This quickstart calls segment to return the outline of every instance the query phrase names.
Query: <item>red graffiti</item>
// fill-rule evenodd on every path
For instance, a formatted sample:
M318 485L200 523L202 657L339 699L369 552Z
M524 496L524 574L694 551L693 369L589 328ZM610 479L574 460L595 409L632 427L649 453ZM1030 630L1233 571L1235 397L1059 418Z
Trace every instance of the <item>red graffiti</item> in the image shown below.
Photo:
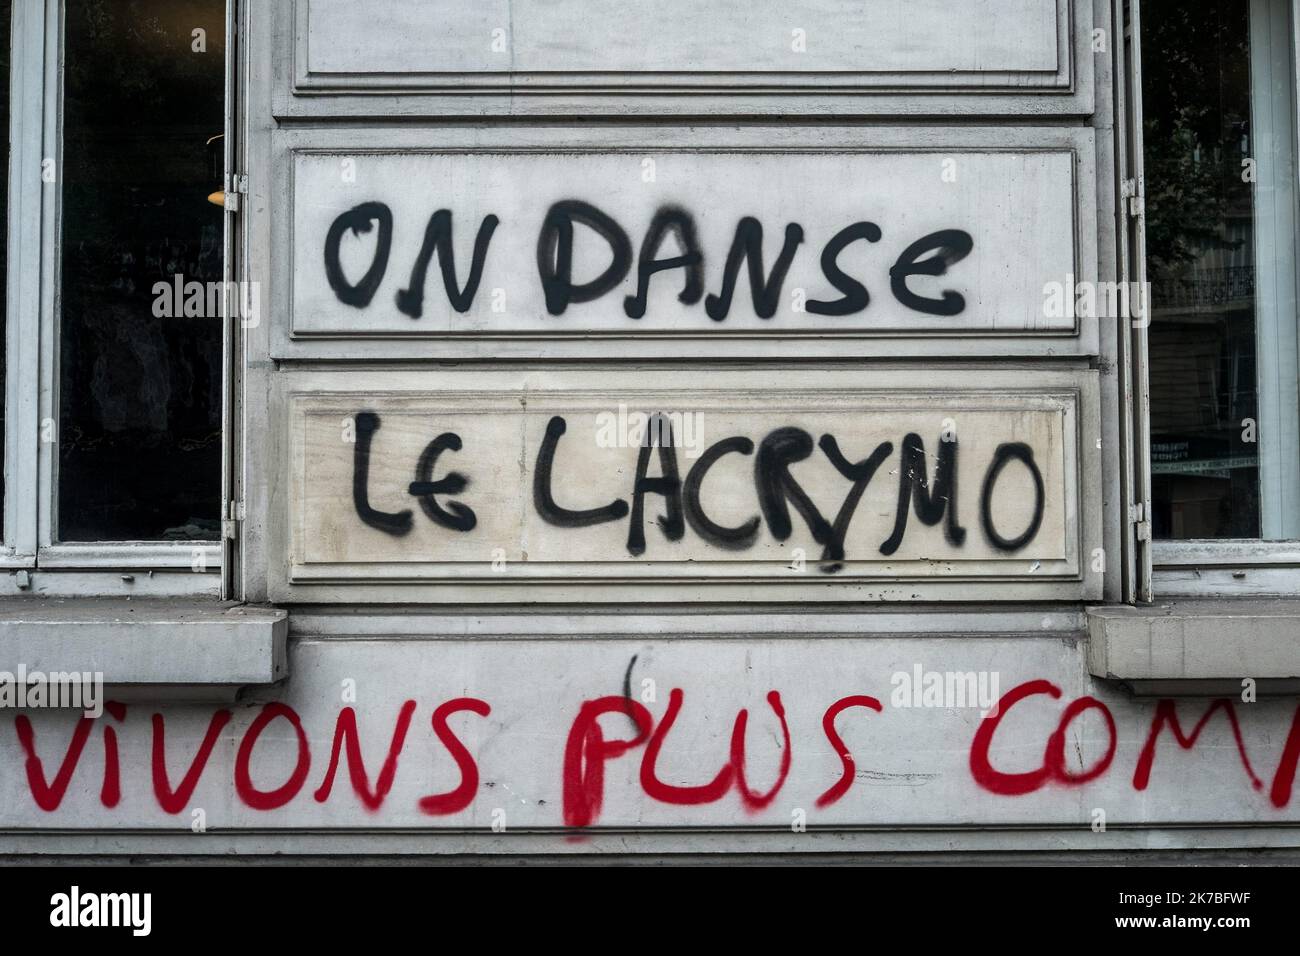
M1300 757L1300 706L1297 706L1289 733L1274 778L1270 792L1270 798L1275 807L1281 808L1289 803Z
M880 713L883 709L880 701L872 697L860 695L846 697L837 701L828 708L823 717L823 732L840 758L842 766L842 774L839 780L824 792L816 801L816 807L822 808L832 805L843 797L851 787L856 769L856 765L852 755L835 728L834 722L837 716L846 709L857 707L865 707Z
M728 754L711 778L690 784L665 782L659 775L659 764L684 707L684 690L674 687L658 722L645 706L621 695L583 701L568 731L562 759L562 821L578 831L599 822L606 793L605 778L610 764L640 747L636 781L648 799L681 807L719 802L735 789L741 809L754 814L770 808L790 780L795 739L803 739L790 726L782 696L773 689L765 698L781 728L779 766L768 790L754 788L746 771L750 709L740 708L732 723ZM1061 701L1062 689L1048 680L1031 680L1012 688L977 726L967 756L973 784L992 794L1015 797L1051 786L1075 788L1103 778L1116 761L1119 739L1112 709L1093 696L1081 696L1065 705L1046 738L1039 767L1021 773L999 769L997 739L1004 719L1015 706L1034 696ZM233 786L240 801L256 811L283 808L303 792L312 764L311 744L299 714L286 704L271 701L260 708L241 735L233 767ZM313 795L317 803L329 801L344 758L355 799L368 811L380 811L393 790L417 702L406 699L399 708L383 762L373 780L365 764L356 711L344 706L335 717L328 767ZM1174 700L1158 701L1133 770L1132 789L1146 791L1152 779L1160 738L1168 732L1179 749L1192 751L1215 716L1223 714L1246 776L1257 791L1265 787L1248 753L1237 709L1229 699L1211 701L1188 730L1183 727ZM419 797L415 806L424 814L448 817L472 806L480 789L480 769L475 755L450 724L455 715L467 712L487 718L493 710L485 700L462 696L440 704L432 711L431 728L459 774L459 782L447 791ZM39 753L33 719L23 712L14 718L29 790L37 807L48 813L59 809L65 799L97 723L95 718L81 717L68 723L72 732L51 779ZM180 781L172 787L166 757L166 722L162 713L152 713L152 792L164 813L179 814L190 802L233 713L224 709L214 711ZM821 731L841 763L838 776L815 800L815 807L825 810L843 799L853 786L858 764L835 724L841 714L856 707L884 715L882 701L864 694L836 699L821 716ZM99 802L109 810L123 804L123 741L131 726L123 704L107 702L108 719L98 721L103 749ZM252 780L252 762L264 731L281 719L291 730L296 752L282 784L266 790ZM1268 794L1273 807L1289 805L1300 760L1300 706L1293 716ZM1068 742L1073 727L1090 712L1105 727L1104 751L1087 763Z
M746 809L753 812L763 809L772 802L784 784L789 773L792 759L791 737L780 695L774 690L768 694L768 702L781 724L784 740L780 766L776 782L766 795L752 792L747 784L745 772L745 732L748 714L744 708L738 713L733 729L730 752L732 765L735 769L736 783Z
M1003 717L1012 706L1027 697L1039 694L1048 694L1055 698L1060 698L1061 690L1044 679L1026 683L1014 688L1001 698L994 713L981 721L970 748L969 763L972 776L978 785L991 792L1002 795L1018 795L1036 791L1047 781L1050 771L1045 762L1038 770L1014 774L997 771L992 766L989 755L994 735Z
M644 742L650 734L654 719L643 705L622 696L607 696L582 703L569 732L565 749L563 773L563 819L567 826L578 828L590 826L598 817L603 803L605 764ZM630 739L606 740L598 719L604 714L621 713L632 719L637 733Z
M1140 791L1147 788L1156 751L1156 745L1162 729L1168 724L1180 748L1190 750L1213 715L1220 710L1224 712L1231 727L1242 764L1254 787L1261 790L1263 784L1254 771L1246 751L1235 709L1231 701L1226 699L1218 699L1211 704L1189 734L1184 734L1178 720L1176 706L1173 700L1162 700L1158 704L1148 737L1138 759L1133 778L1133 788Z
M1115 722L1109 708L1090 695L1077 699L1069 705L1061 717L1057 728L1050 738L1045 755L1044 764L1053 780L1070 785L1078 785L1097 778L1106 772L1115 756L1118 740ZM1109 741L1107 751L1094 767L1077 774L1069 772L1066 765L1066 731L1076 717L1090 709L1098 710L1106 723Z
M1048 742L1043 762L1039 769L1027 773L1011 774L998 771L992 767L989 755L994 735L1002 718L1012 706L1029 696L1043 693L1059 699L1061 690L1047 681L1039 680L1019 685L1003 697L995 714L982 721L973 740L969 757L972 777L983 789L1002 795L1016 795L1034 792L1050 782L1073 786L1093 780L1104 774L1114 760L1117 744L1115 722L1108 708L1094 697L1083 697L1073 702L1064 712ZM1184 731L1177 717L1177 706L1173 700L1158 701L1146 740L1135 765L1131 786L1138 791L1146 790L1150 782L1158 741L1167 726L1180 748L1190 751L1214 715L1222 710L1228 722L1242 766L1254 789L1262 789L1263 785L1250 760L1234 705L1229 699L1213 701L1188 733ZM1109 737L1107 753L1090 769L1077 774L1067 771L1065 764L1065 733L1072 720L1088 709L1098 709L1106 723ZM1300 708L1297 708L1270 790L1270 799L1274 806L1281 808L1289 803L1300 754Z
M106 723L103 729L103 738L105 765L100 797L101 803L106 807L115 807L121 800L121 785L120 762L116 731L112 726ZM126 717L126 709L122 704L113 703L105 705L105 710L121 723Z
M726 763L710 783L697 786L681 786L664 783L656 776L656 764L667 734L675 723L683 701L683 691L675 688L670 691L668 706L663 718L655 729L643 755L640 771L640 782L645 793L653 799L673 805L695 805L715 802L727 793L731 786L734 774L734 761Z
M35 732L30 720L24 713L15 717L15 724L20 743L26 755L25 768L29 789L38 807L47 812L55 811L62 802L96 719L83 716L78 720L68 748L53 782L47 783L42 763L36 751ZM101 803L110 808L117 805L120 798L120 776L117 765L115 733L111 738L105 733L105 747L111 743L114 749L111 757L106 753L105 774L100 797ZM105 710L120 721L125 718L126 710L122 704L115 702L105 702Z
M344 707L337 719L330 759L324 780L314 794L316 802L325 802L331 793L342 751L346 746L350 781L354 791L366 809L373 812L378 810L392 786L397 767L397 763L416 705L415 700L407 700L400 709L387 756L372 792L364 764L354 708Z
M267 704L246 731L237 753L235 768L235 785L237 794L249 807L259 810L271 810L283 806L292 800L302 788L310 769L310 752L307 738L298 714L290 706L273 701ZM256 787L251 780L250 764L253 751L262 732L270 723L279 718L287 720L296 732L298 743L298 757L293 771L283 785L271 791L263 791Z
M165 756L165 724L163 715L158 713L152 715L153 738L152 747L152 776L154 792L159 805L165 812L173 814L181 812L187 805L197 785L221 732L232 717L231 711L222 709L215 712L209 722L209 726L195 756L177 788L173 790L169 784Z
M24 713L16 716L16 726L19 739L26 754L25 769L30 790L37 805L47 812L56 810L62 801L88 738L94 725L94 718L83 717L78 720L69 747L52 783L46 783L42 762L36 752L35 743L35 733L30 720Z
M419 810L431 815L448 815L456 813L469 806L477 792L479 779L477 763L466 747L449 728L446 720L451 714L467 710L483 717L490 715L491 709L487 702L474 698L457 698L443 704L436 709L432 717L432 725L436 735L452 756L461 775L461 784L449 792L422 797L418 802Z
M301 792L310 770L311 752L307 733L297 712L283 703L266 703L242 735L234 766L234 788L240 800L255 810L273 810L285 806ZM354 709L346 707L337 715L329 765L314 797L319 803L329 799L343 756L347 758L350 785L364 807L377 811L392 788L416 703L408 699L400 709L386 758L372 788L364 762ZM221 735L233 717L230 710L214 711L202 740L178 786L171 786L166 759L166 720L160 712L152 715L151 775L154 797L164 813L177 814L188 806ZM69 744L53 780L48 780L37 747L33 721L24 713L14 717L18 740L24 752L28 787L37 806L48 812L61 806L96 723L96 718L81 717L74 726ZM450 700L434 710L431 727L456 764L462 781L451 791L420 798L418 809L433 816L457 813L471 803L478 788L479 772L474 757L447 724L449 716L465 710L487 717L491 707L484 701L469 697ZM263 731L278 718L288 721L297 739L297 757L287 781L273 790L263 790L252 781L251 760ZM122 778L117 729L106 723L102 725L104 756L100 801L105 807L114 808L122 801ZM126 708L120 703L106 701L105 709L117 722L125 721Z
M1062 692L1058 687L1045 680L1037 680L1018 685L1001 698L995 712L982 720L971 745L969 760L970 771L976 783L988 791L1002 795L1019 795L1035 792L1051 781L1066 786L1076 786L1097 778L1109 768L1117 749L1116 725L1108 707L1093 697L1086 696L1073 701L1061 716L1056 729L1048 739L1042 763L1037 770L1019 773L1007 773L994 769L989 755L995 733L1002 719L1013 706L1028 697L1045 693L1058 700ZM1075 718L1090 708L1100 711L1107 726L1109 741L1107 751L1093 768L1074 775L1066 769L1066 731Z
M603 764L648 739L640 767L640 785L648 797L672 805L697 805L717 802L735 786L747 811L757 812L770 804L786 783L792 760L792 739L779 692L771 691L766 698L782 727L784 742L777 779L768 793L757 793L749 787L745 773L745 736L749 711L741 709L734 721L728 760L709 783L695 785L668 784L658 777L656 767L666 738L676 721L683 704L683 690L673 688L663 719L655 726L649 711L639 704L622 697L609 697L585 703L570 731L565 763L565 821L571 826L589 826L598 818L603 795ZM600 714L620 711L629 715L643 732L633 739L606 744L597 722Z

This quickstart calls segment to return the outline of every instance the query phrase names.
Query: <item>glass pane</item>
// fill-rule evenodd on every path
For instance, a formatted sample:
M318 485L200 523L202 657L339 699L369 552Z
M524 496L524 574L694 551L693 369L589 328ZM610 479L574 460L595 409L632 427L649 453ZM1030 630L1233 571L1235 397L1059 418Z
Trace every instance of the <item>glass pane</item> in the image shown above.
M1294 463L1286 460L1296 415L1293 66L1287 0L1213 0L1191 4L1178 0L1142 0L1144 146L1147 199L1147 248L1152 307L1149 333L1154 536L1169 539L1250 538L1265 536L1263 516L1272 515L1268 536L1284 528L1285 497L1300 479ZM1271 481L1261 481L1261 463L1273 469Z
M221 371L222 353L219 299L205 292L222 281L222 210L207 197L220 186L220 138L224 124L224 3L220 0L68 0L66 5L63 133L58 538L64 541L154 539L214 539L219 536ZM179 280L183 294L179 303L172 291ZM204 294L188 295L201 282Z

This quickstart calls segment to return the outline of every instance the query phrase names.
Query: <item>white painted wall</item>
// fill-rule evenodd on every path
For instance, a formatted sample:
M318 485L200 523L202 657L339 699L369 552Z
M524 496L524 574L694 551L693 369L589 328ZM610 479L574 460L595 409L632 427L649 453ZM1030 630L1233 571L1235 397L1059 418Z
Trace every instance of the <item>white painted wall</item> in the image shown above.
M157 726L162 726L167 789L179 787L218 708L129 704L124 719L104 718L117 734L121 800L103 805L105 740L95 726L56 810L37 807L24 774L5 774L0 785L0 826L167 832L190 828L198 811L209 830L392 827L481 830L488 851L493 828L543 830L559 839L583 818L606 828L750 828L791 834L807 828L1040 826L1092 833L1101 850L1107 829L1186 824L1295 824L1300 812L1284 750L1300 746L1294 700L1240 705L1215 712L1192 748L1179 747L1169 725L1159 724L1149 758L1143 758L1161 711L1155 702L1136 704L1085 676L1082 641L1004 636L859 639L735 634L722 639L664 634L616 639L307 639L294 646L289 686L233 707L191 794L167 813L157 795L152 756ZM368 810L351 782L352 764L344 753L328 797L321 800L338 715L350 706L355 713L367 786L378 805ZM746 711L744 781L750 793L774 797L746 802L734 777L703 803L685 804L653 786L700 787L729 766L737 714ZM73 734L74 717L41 717L36 728L37 779L53 780ZM627 691L652 736L606 759L580 714L585 703L604 700L613 710L598 720L604 746L639 736L625 710ZM407 701L414 702L386 794L374 790L393 743L396 720ZM579 801L573 785L599 765L604 773L600 807ZM1183 700L1173 708L1184 734L1197 724L1211 702ZM952 672L987 697L945 696L932 689ZM27 754L11 732L0 737L0 761L21 767ZM478 711L452 708L434 730L434 710L466 697L480 702ZM879 703L849 702L832 721L839 743L827 736L826 713L838 702L865 696ZM852 760L847 788L818 803L845 775L839 744ZM461 790L464 796L422 810L421 798ZM783 711L790 737L788 773L781 770L787 744L773 700ZM983 713L994 698L1004 703L999 717ZM1234 743L1233 721L1241 727L1243 752ZM264 731L249 729L264 714ZM1179 845L1197 842L1191 829Z
M833 2L797 8L812 44L793 72L759 37L789 38L788 5L745 5L746 57L718 38L733 21L695 3L640 6L605 25L567 4L489 5L431 20L431 5L305 1L249 9L248 268L272 305L265 322L246 329L246 594L291 603L290 679L232 706L191 793L164 810L155 778L177 786L211 726L215 707L143 701L88 725L64 795L37 803L77 733L74 715L32 711L34 763L14 727L0 736L0 847L33 829L57 852L455 849L462 852L823 849L1108 849L1295 846L1296 702L1285 699L1220 707L1189 749L1158 718L1175 715L1184 734L1206 714L1209 701L1136 702L1087 671L1083 602L1117 600L1123 510L1114 328L1041 315L1042 285L1075 267L1079 278L1115 278L1112 46L1097 59L1090 28L1111 29L1110 8L1089 2L878 3L849 23ZM690 537L670 546L647 527L647 555L628 555L625 525L571 530L538 523L529 494L538 443L551 414L571 415L557 497L573 508L628 494L635 450L593 441L596 414L668 402L706 415L706 436L761 435L778 423L838 435L854 453L914 429L928 439L954 417L964 461L956 503L970 529L969 557L914 519L896 564L877 560L898 493L892 457L858 506L851 561L837 592L782 578L786 547L763 537L751 555L719 552ZM873 302L845 336L832 321L784 311L766 321L742 310L725 330L675 301L678 274L656 276L648 315L632 331L619 306L628 284L561 317L569 334L553 337L536 285L535 238L547 205L577 192L618 217L636 244L660 202L689 204L700 222L710 292L738 216L762 218L769 262L783 224L799 220L810 236L787 284L827 293L813 254L835 230L861 217L882 226L881 248L855 250ZM426 441L447 429L463 433L464 447L439 463L468 473L479 534L462 542L425 525L392 542L355 520L346 425L363 408L383 414L371 480L376 505L426 518L403 488ZM458 272L464 277L476 221L489 212L502 217L480 292L507 288L509 311L448 312L434 259L421 329L391 307L431 212L454 207ZM1049 503L1040 533L1022 555L993 556L976 528L979 467L990 447L1015 439L1040 451ZM887 288L897 242L954 223L975 237L974 252L934 285L960 289L971 303L958 321L927 319L918 338ZM342 306L323 282L323 234L340 211L374 199L394 211L393 259L371 307ZM631 696L649 733L662 726L677 690L682 711L653 763L642 740L607 762L596 834L573 842L574 781L593 765L594 729L573 731L584 701ZM330 796L317 800L340 711L354 708L368 787L374 787L405 701L415 702L388 791L374 811L362 806L343 756ZM701 786L728 765L736 715L747 710L746 784L764 793L790 768L770 804L746 808L733 779L713 800L678 806L644 785L646 766L671 786ZM894 676L972 674L1000 696L1033 691L994 719L975 705L902 706ZM720 520L752 513L752 475L728 462L703 493ZM478 47L491 18L511 13L509 70ZM826 512L844 495L822 462L798 471ZM470 765L478 776L461 804L431 816L419 799L459 788ZM1010 527L1025 516L1027 487L1011 483L996 509ZM116 735L121 797L105 794L107 727ZM483 712L457 711L437 735L434 709L460 697L483 701ZM631 719L616 711L598 722L607 742L630 734ZM826 729L827 708L852 696L874 696L882 709L851 705ZM364 271L368 237L354 237L347 274ZM817 800L842 778L849 788L819 808ZM430 602L450 605L454 618L429 618ZM943 159L956 159L957 181L942 181ZM641 180L645 157L656 159L656 181ZM778 692L791 742L769 700Z

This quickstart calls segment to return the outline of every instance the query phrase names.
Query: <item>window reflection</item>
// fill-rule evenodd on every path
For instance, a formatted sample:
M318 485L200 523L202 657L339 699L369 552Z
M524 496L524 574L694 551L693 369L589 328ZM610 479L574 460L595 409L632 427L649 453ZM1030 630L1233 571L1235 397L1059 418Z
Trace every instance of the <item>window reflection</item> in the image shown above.
M1248 538L1261 536L1260 417L1279 413L1260 404L1258 351L1277 344L1258 337L1257 255L1294 257L1294 242L1259 246L1256 202L1277 198L1256 196L1257 129L1252 128L1252 107L1260 111L1259 97L1290 96L1290 82L1252 91L1251 19L1273 5L1232 0L1190 4L1175 0L1144 0L1142 7L1144 145L1147 197L1147 249L1153 308L1149 333L1154 536L1162 539Z

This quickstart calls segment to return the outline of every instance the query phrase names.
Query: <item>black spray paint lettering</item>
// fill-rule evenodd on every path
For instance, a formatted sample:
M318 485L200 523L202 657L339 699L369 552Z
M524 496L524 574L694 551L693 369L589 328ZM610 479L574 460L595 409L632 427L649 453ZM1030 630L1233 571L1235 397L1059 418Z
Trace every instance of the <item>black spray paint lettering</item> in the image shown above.
M636 294L626 297L624 304L625 314L632 319L645 316L650 277L657 272L680 268L686 270L684 286L677 299L685 305L694 305L703 295L703 254L699 247L694 221L688 212L677 207L662 207L656 213L648 229L640 251ZM654 258L670 230L674 233L683 251L682 255L664 259Z
M642 445L639 450L634 483L627 547L628 553L638 556L644 553L646 545L644 534L644 500L646 494L656 494L664 497L666 513L657 517L657 523L667 540L676 541L681 539L685 532L680 478L670 419L660 412L652 416ZM648 472L651 454L657 448L660 473L658 477L649 477Z
M832 528L789 471L790 465L810 457L814 447L812 436L802 429L787 427L777 429L765 437L760 444L755 462L755 477L760 507L772 535L779 541L785 541L791 536L793 529L787 504L791 502L807 524L814 541L823 545L829 544L833 533Z
M360 412L355 417L355 438L353 456L353 477L352 490L354 506L359 518L367 525L394 536L403 536L412 529L412 511L408 509L393 513L379 511L369 504L368 486L372 442L374 434L380 427L381 421L379 416L372 412Z
M763 252L764 228L759 218L745 214L738 221L723 266L719 291L705 296L705 259L693 216L682 207L669 205L658 208L646 231L637 261L635 291L623 300L624 313L635 320L646 316L651 279L658 273L681 269L684 274L677 300L687 306L703 301L706 315L720 323L730 314L742 263L746 265L753 311L760 319L775 317L785 282L805 235L801 223L786 223L781 247L766 275ZM623 284L635 259L631 239L616 219L591 203L571 198L553 203L540 226L536 247L536 265L548 314L562 316L571 305L595 301ZM365 202L338 215L327 232L324 253L327 282L340 302L358 308L368 308L384 278L391 250L394 216L383 202ZM406 287L395 294L397 309L416 320L423 315L427 270L436 253L449 305L460 314L470 311L486 266L490 244L500 219L494 215L485 215L479 227L464 288L459 285L452 244L452 210L439 208L429 220ZM961 229L943 229L907 245L888 272L894 299L909 309L927 315L953 316L965 311L965 297L953 290L944 290L938 298L916 294L907 283L914 276L939 277L972 252L973 238ZM806 311L814 315L843 316L866 311L872 299L866 285L840 268L839 255L854 242L879 243L884 231L874 222L858 221L837 232L822 249L819 268L840 299L806 301ZM608 247L609 260L594 279L574 282L574 225L590 228ZM378 225L375 253L364 276L353 285L343 272L340 255L344 235L369 233ZM680 255L658 258L670 233L681 248Z
M561 315L570 304L591 301L600 297L621 283L629 270L632 259L631 241L617 222L594 206L577 200L564 200L554 204L546 215L537 244L537 265L548 311L553 315ZM601 236L610 247L611 259L604 271L596 278L576 286L572 280L574 222L583 223Z
M324 250L324 259L327 281L339 301L358 308L365 308L370 304L386 273L391 249L393 226L392 212L386 204L379 202L365 202L337 216L327 232ZM484 218L477 235L471 261L471 268L463 290L458 286L452 246L452 213L444 208L433 215L426 228L422 245L413 267L408 288L397 291L396 302L399 311L418 319L423 313L424 289L428 266L434 253L438 255L441 274L449 302L456 311L463 313L471 308L484 268L489 243L499 220L492 214ZM376 248L367 272L353 285L344 274L341 261L341 246L344 235L350 231L357 236L370 232L373 222L378 224Z
M499 221L495 215L489 215L484 218L477 235L472 255L470 271L463 291L458 286L452 243L452 212L443 208L434 214L426 228L424 240L414 265L408 287L397 292L396 301L399 310L413 318L422 317L424 290L428 266L435 250L438 256L442 279L450 303L457 312L464 313L470 309L480 281L490 240Z
M940 316L952 316L961 313L965 307L965 297L952 290L945 290L940 299L919 296L908 289L907 280L912 275L940 276L947 272L948 267L966 257L973 249L973 241L970 235L960 230L950 229L933 233L918 240L904 250L890 271L892 291L899 302L917 311ZM927 252L935 252L930 258L918 259Z
M856 463L850 463L842 453L834 436L827 434L822 436L819 446L841 475L854 483L841 506L832 529L832 535L825 548L823 560L833 563L823 566L824 571L837 571L845 557L843 543L857 506L867 486L880 466L892 454L893 444L888 442L881 443L868 458Z
M708 542L725 550L746 550L755 542L762 521L755 515L739 526L731 527L722 526L709 519L700 501L703 482L710 468L724 455L733 453L749 456L753 454L754 446L752 440L744 436L734 436L716 442L705 451L695 463L688 474L682 489L683 508L687 521L696 534Z
M533 495L534 507L539 516L549 524L559 527L570 528L584 527L621 519L629 513L627 501L618 499L606 506L582 510L572 510L561 507L554 500L552 489L552 475L556 450L561 436L565 434L568 425L561 416L553 416L549 421L536 461L533 477Z
M842 293L841 299L831 302L808 300L805 306L808 312L821 315L840 316L852 314L864 310L871 300L868 291L862 283L843 272L838 265L838 255L850 244L861 239L874 244L882 238L880 227L870 222L858 222L846 228L834 236L823 250L820 264L824 274L838 292Z
M368 202L359 205L338 216L331 225L325 241L324 258L327 280L339 301L362 309L370 303L385 273L391 248L393 221L391 210L384 203ZM372 223L378 223L377 243L372 263L360 281L354 285L349 282L343 272L340 257L341 241L346 232L350 231L357 236L370 231Z
M439 494L456 494L468 487L469 479L454 471L439 479L434 479L433 470L443 450L459 451L463 445L460 437L451 431L438 436L428 444L417 461L414 480L408 485L408 493L417 498L424 513L434 522L449 529L464 532L472 530L478 521L472 509L458 502L448 502L445 510L435 496ZM413 513L409 508L397 512L382 512L369 503L369 478L373 438L381 425L381 418L373 412L360 412L355 417L355 439L353 455L352 495L355 512L364 524L395 537L402 537L413 529Z
M940 449L936 463L932 491L923 439L915 433L909 433L903 440L899 473L899 492L895 526L890 536L880 547L880 552L888 556L896 552L903 539L909 514L909 503L913 506L918 519L928 526L934 526L946 515L945 538L952 546L959 547L964 543L966 532L957 522L957 461L958 447L956 439L940 441Z
M746 216L738 223L732 245L726 260L721 291L718 295L710 294L705 301L706 314L715 321L723 321L729 312L741 260L747 260L752 302L755 314L761 318L769 319L775 314L785 276L793 260L797 248L803 239L803 228L797 223L787 224L783 246L768 277L764 278L762 257L763 225L755 218Z
M1003 443L997 448L985 476L981 494L981 524L987 539L997 548L1005 552L1018 551L1031 541L1039 530L1043 517L1045 501L1045 489L1041 473L1035 461L1032 448L1025 443ZM1033 515L1029 525L1022 534L1012 539L1005 539L994 526L992 516L992 498L997 481L1004 467L1012 460L1020 461L1028 470L1034 482L1035 492Z
M808 431L788 425L769 432L756 446L747 436L732 436L710 445L682 481L670 418L655 412L638 453L630 503L621 497L598 507L576 510L560 506L553 497L557 446L568 427L559 415L549 419L536 459L532 482L534 510L545 523L562 528L579 528L630 518L626 548L635 557L646 553L646 496L662 497L664 509L655 522L666 541L681 541L688 526L705 541L724 550L743 551L755 546L763 523L776 541L787 541L794 533L791 506L806 525L813 540L822 547L821 570L835 573L848 558L843 544L867 487L895 450L891 442L880 442L868 457L853 463L842 451L835 436L824 433L816 444ZM1004 554L1019 551L1036 537L1044 519L1046 489L1031 446L1013 441L999 445L984 475L979 505L981 529L990 546ZM899 486L892 533L878 548L884 556L895 554L903 541L910 513L931 528L945 519L944 538L954 549L965 546L967 532L958 521L957 504L958 442L940 440L933 476L929 474L924 443L919 434L908 433L900 445ZM435 467L444 451L460 452L463 442L454 432L443 432L427 444L416 463L415 478L407 488L429 520L452 531L469 532L478 524L472 508L457 501L440 502L437 496L458 495L468 487L469 479L455 470L435 479ZM753 488L760 513L733 527L722 526L707 515L702 500L702 486L714 464L731 453L753 458ZM373 411L356 414L356 438L353 456L353 504L362 523L398 538L410 532L412 511L383 512L370 505L368 488L373 439L382 422ZM1009 539L997 528L992 514L994 493L1006 466L1014 461L1024 466L1034 485L1031 521L1021 533ZM832 522L828 521L791 472L791 466L810 458L818 447L849 486Z
M456 472L451 472L441 479L433 480L433 474L438 458L444 450L460 451L462 443L458 435L448 432L438 436L427 445L416 466L416 479L407 487L410 495L417 497L424 513L437 524L458 531L469 531L475 527L477 518L472 509L458 502L449 502L445 510L438 501L436 494L458 494L468 486L468 479Z

